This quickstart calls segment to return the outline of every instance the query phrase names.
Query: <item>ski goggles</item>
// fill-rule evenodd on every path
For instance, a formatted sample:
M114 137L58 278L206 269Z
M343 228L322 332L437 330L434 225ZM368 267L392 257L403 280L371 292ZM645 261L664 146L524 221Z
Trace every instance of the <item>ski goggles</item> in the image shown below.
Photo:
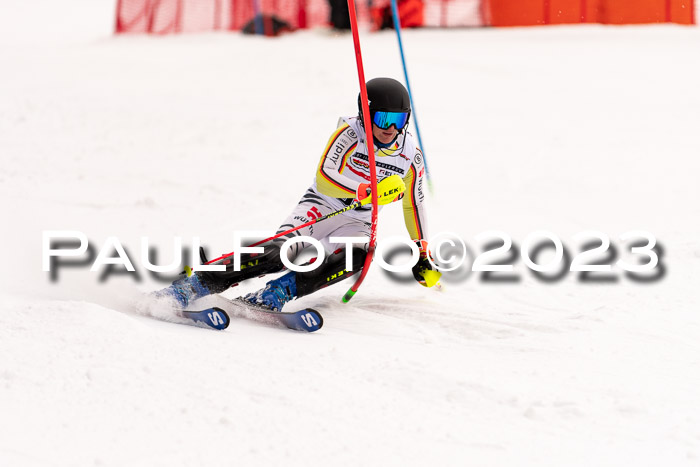
M409 112L398 112L376 111L373 116L373 123L381 129L387 129L394 125L397 130L401 130L406 126L409 116Z

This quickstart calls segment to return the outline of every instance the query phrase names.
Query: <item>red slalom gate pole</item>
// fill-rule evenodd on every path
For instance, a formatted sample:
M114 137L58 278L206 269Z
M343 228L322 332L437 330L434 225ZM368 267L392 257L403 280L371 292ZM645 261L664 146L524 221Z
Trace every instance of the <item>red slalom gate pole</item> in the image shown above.
M355 0L348 0L349 13L354 44L361 95L362 112L366 135L365 136L369 162L372 210L371 215L371 229L368 253L362 270L357 280L341 299L346 303L352 298L359 288L365 277L368 271L373 258L376 244L376 237L378 213L377 192L377 182L372 127L362 59L355 4Z

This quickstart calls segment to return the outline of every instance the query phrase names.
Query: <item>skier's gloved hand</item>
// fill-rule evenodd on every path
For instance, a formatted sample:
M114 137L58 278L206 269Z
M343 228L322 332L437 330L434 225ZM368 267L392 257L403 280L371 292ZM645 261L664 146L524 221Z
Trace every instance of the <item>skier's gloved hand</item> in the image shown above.
M441 274L431 263L428 258L432 259L432 257L427 249L427 242L423 240L416 241L420 251L420 257L417 263L413 266L412 271L415 279L423 286L428 287L439 286L439 282Z
M383 205L388 204L394 201L401 199L406 188L404 181L399 175L393 175L383 179L377 184L378 200L378 204ZM369 183L361 183L358 188L356 194L356 199L364 204L371 202L371 191Z

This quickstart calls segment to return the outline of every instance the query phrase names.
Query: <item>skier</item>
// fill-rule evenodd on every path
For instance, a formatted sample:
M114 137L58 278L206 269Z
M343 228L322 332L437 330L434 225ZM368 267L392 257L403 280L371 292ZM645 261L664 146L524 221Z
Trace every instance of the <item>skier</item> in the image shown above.
M210 264L224 264L227 271L217 272L201 271L177 280L170 286L156 293L160 297L171 297L183 308L194 300L213 293L219 293L244 280L285 270L280 255L280 247L289 238L301 235L319 240L329 254L319 267L309 272L289 272L267 283L263 289L245 296L245 300L272 310L281 310L284 304L295 298L304 296L342 280L361 270L367 255L367 244L352 246L352 271L346 271L346 252L344 243L330 243L330 237L369 237L371 228L371 205L365 205L295 231L264 245L264 254L241 254L241 267L239 271L234 270L232 257L225 257ZM379 204L387 204L402 198L405 223L409 234L419 247L420 259L413 268L413 276L424 286L433 286L440 276L428 260L425 203L425 172L422 154L407 129L411 111L408 92L402 84L392 78L375 78L366 83L371 118L379 195L389 185L399 187L399 194L379 198ZM359 116L341 117L337 129L330 137L317 168L315 180L277 232L281 233L311 220L324 216L370 196L370 178L367 144L362 117L361 101L358 96ZM294 243L288 252L290 261L309 245L305 242Z

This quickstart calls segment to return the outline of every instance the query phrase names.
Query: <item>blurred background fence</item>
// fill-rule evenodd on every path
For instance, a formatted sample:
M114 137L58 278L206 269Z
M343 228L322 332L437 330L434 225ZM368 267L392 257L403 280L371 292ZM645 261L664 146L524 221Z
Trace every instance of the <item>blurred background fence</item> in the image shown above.
M400 0L398 3L402 27L457 27L512 26L587 23L618 24L661 23L696 24L696 0ZM161 34L226 30L245 30L273 35L280 31L333 26L342 30L344 25L337 18L342 16L345 0L117 0L116 33L150 33ZM374 30L391 26L390 0L358 0L357 4L359 24ZM331 10L335 8L334 21L331 21Z

